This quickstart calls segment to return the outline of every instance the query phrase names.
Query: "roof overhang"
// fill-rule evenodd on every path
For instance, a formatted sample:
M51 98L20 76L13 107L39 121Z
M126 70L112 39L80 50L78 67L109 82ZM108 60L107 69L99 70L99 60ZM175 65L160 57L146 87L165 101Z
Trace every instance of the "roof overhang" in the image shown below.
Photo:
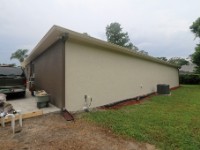
M114 44L101 40L82 34L56 25L54 25L46 34L31 52L27 58L25 59L24 64L26 66L28 64L44 52L49 47L54 43L59 40L64 40L69 39L73 41L74 40L80 42L86 43L97 46L112 50L120 52L131 55L135 57L158 63L169 66L173 67L178 68L178 66L171 64L167 62L163 61L151 56L142 54L137 52L133 50L128 49Z

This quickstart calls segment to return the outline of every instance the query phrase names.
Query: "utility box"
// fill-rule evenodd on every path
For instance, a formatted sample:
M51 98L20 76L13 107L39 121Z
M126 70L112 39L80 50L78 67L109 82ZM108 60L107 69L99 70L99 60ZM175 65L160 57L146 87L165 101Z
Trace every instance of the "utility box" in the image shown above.
M165 84L158 84L157 87L157 93L160 94L170 94L170 90L169 85Z

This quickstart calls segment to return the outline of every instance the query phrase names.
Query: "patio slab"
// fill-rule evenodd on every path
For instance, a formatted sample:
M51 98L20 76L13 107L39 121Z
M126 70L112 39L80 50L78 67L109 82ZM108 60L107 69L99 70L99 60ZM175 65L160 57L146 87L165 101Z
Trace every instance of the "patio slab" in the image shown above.
M43 114L47 114L48 113L61 111L61 109L49 103L49 107L43 108L37 108L37 104L36 97L33 97L29 91L26 92L26 97L24 98L15 98L17 99L8 100L8 102L12 104L14 108L15 109L17 110L21 110L23 114L26 113L35 112L41 110L43 111Z

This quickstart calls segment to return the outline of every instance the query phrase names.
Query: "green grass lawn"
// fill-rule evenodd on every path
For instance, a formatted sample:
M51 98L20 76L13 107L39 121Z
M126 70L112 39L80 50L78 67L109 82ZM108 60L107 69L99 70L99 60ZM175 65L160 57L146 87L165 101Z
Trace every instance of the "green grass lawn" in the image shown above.
M135 139L139 141L146 142L156 145L158 148L170 150L174 149L178 149L193 150L200 149L200 85L185 85L180 88L176 90L172 91L171 96L154 96L148 100L141 104L127 106L117 110L110 110L93 112L86 114L86 118L112 130L114 133Z

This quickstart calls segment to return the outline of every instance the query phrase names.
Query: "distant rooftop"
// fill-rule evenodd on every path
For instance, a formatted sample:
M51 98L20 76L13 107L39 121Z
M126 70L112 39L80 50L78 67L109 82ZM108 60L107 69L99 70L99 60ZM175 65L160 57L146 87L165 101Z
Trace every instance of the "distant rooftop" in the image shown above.
M189 73L193 73L196 65L192 63L188 64L190 65L183 65L180 69L179 71L182 72Z

